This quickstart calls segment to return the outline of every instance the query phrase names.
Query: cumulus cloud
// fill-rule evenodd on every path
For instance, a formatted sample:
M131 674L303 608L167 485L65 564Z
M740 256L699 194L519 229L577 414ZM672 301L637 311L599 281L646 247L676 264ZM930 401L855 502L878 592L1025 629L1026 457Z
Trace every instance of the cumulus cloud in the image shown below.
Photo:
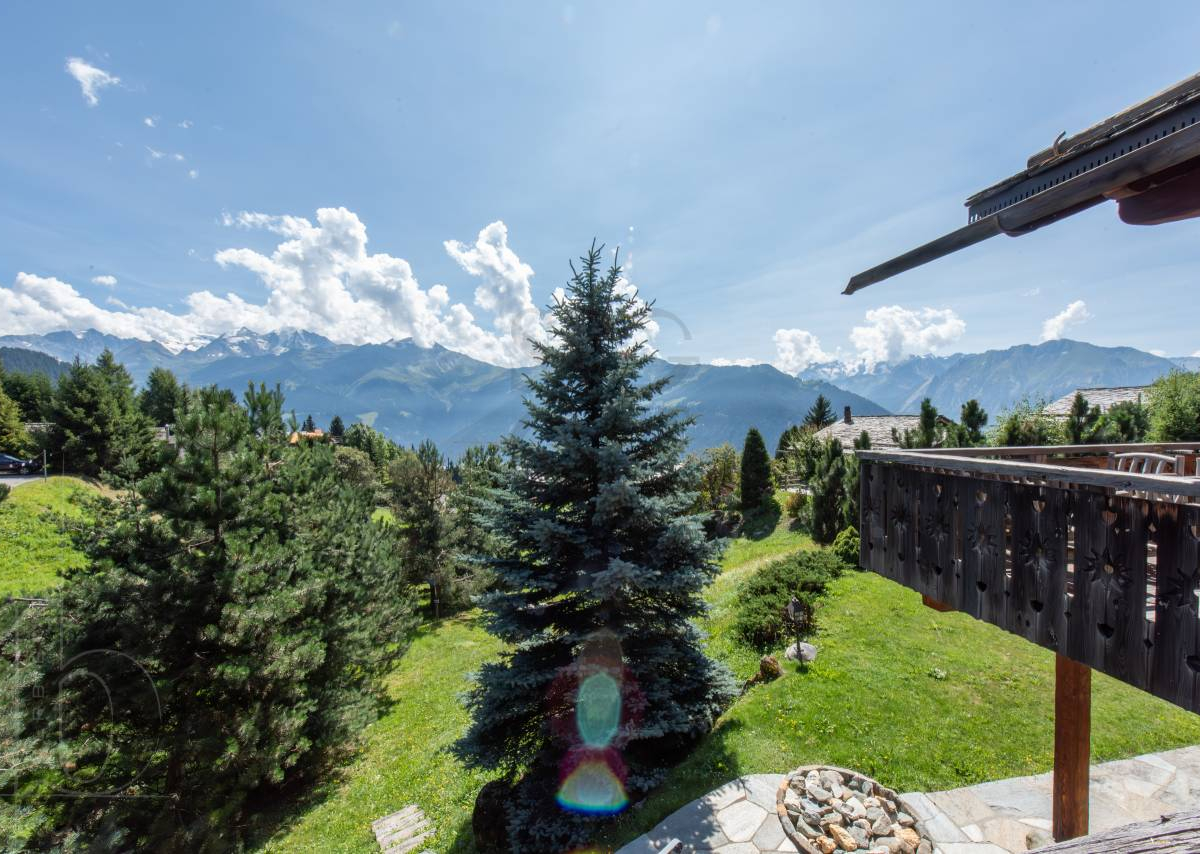
M750 358L738 358L734 359L724 358L715 358L709 363L715 366L721 367L732 366L750 367L762 363L761 361Z
M198 178L198 170L193 168L194 169L189 169L188 173L188 177L193 180Z
M116 277L107 274L105 275L100 275L96 276L91 279L92 283L103 286L112 287L116 285L118 281Z
M908 356L930 354L953 343L962 337L966 329L965 322L951 309L924 308L913 310L894 305L867 310L864 325L852 327L850 340L858 361L868 371L881 362L893 362Z
M453 302L445 285L422 286L405 259L368 251L366 225L346 208L319 209L315 223L305 218L245 212L223 215L222 222L231 227L269 231L281 239L271 252L233 247L216 252L214 259L221 268L239 268L255 274L266 292L260 301L206 290L191 293L185 300L186 310L178 313L111 302L120 311L99 307L65 282L21 272L9 288L0 287L0 334L41 333L62 329L80 331L92 328L117 336L159 341L176 349L245 327L262 333L291 327L310 330L342 343L378 343L393 339L411 339L423 346L437 344L498 365L529 365L533 360L527 339L546 337L545 321L533 304L530 283L534 271L509 247L507 229L501 221L483 228L472 243L448 241L445 249L466 273L480 280L473 305L491 321L485 326L465 303Z
M143 120L144 125L150 128L155 128L157 123L157 117L145 117Z
M176 126L182 129L190 129L193 125L193 121L185 119L179 122Z
M68 74L74 78L80 86L82 95L89 106L96 106L99 101L98 93L101 89L121 83L119 78L91 65L83 59L76 57L71 57L67 59L65 68Z
M804 329L778 329L775 334L776 358L773 364L784 373L797 374L812 366L838 360L842 370L853 372L874 370L878 364L898 361L910 356L933 353L957 341L965 332L965 323L953 310L928 308L914 310L896 306L886 306L866 311L863 324L852 327L849 337L852 350L848 355L840 348L831 353L824 350L818 337Z
M1045 320L1042 329L1042 342L1061 338L1069 327L1077 326L1092 318L1083 300L1077 300L1072 302L1061 312Z
M823 351L818 338L810 332L800 329L780 329L775 332L774 339L777 352L777 357L774 363L779 370L791 374L797 374L812 365L830 360L832 356Z

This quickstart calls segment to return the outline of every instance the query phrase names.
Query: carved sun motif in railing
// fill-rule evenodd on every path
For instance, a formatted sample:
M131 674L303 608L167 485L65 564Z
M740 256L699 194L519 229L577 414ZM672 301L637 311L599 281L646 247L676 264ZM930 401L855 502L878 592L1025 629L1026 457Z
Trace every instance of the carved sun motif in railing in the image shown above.
M1029 531L1024 534L1018 546L1018 561L1027 571L1032 572L1039 578L1053 569L1056 562L1053 545L1049 542L1037 531Z
M950 513L944 510L925 514L923 521L926 536L939 546L950 539L952 531L952 521Z
M902 502L897 505L892 507L889 514L890 518L890 524L897 533L903 535L907 530L909 525L908 510L907 505Z
M967 533L967 547L978 555L980 559L997 557L1000 553L1001 542L998 533L985 524L978 524L970 527Z
M1133 580L1129 566L1117 557L1106 547L1102 551L1090 550L1083 562L1083 569L1090 577L1090 583L1099 583L1106 591L1114 588L1123 591L1129 587Z

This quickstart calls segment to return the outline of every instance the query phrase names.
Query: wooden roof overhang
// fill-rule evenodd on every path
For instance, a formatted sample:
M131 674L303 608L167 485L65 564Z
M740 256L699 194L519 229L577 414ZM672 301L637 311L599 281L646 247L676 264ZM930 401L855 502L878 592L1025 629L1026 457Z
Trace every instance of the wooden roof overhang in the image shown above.
M1155 224L1200 216L1200 73L1072 137L1060 136L1051 147L1029 157L1026 169L968 198L968 225L852 277L843 293L849 294L999 234L1019 236L1109 200L1116 200L1120 219L1131 224Z

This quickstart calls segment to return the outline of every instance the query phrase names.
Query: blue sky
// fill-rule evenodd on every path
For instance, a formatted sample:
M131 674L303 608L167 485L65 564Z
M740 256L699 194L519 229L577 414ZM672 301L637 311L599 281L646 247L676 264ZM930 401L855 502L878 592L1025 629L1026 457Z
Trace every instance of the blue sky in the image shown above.
M593 235L633 257L628 278L661 309L656 345L671 360L770 360L791 371L824 357L864 363L914 352L974 351L1038 341L1048 334L1182 355L1197 352L1197 220L1145 229L1121 225L1111 204L1026 237L991 241L848 298L839 294L849 275L965 223L965 196L1019 169L1029 154L1194 72L1199 13L1187 2L1140 6L1136 27L1119 3L892 4L278 3L246 4L8 4L0 14L0 95L6 111L0 155L0 334L99 324L108 331L183 341L236 328L304 325L349 342L411 336L505 364L529 359L524 337L543 333L541 312Z

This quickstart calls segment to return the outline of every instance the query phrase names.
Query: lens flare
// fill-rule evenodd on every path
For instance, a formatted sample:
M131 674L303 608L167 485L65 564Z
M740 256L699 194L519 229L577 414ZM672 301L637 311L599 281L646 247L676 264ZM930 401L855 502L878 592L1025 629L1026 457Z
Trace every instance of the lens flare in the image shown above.
M579 687L576 702L576 722L579 734L584 744L591 748L603 748L609 746L616 734L620 723L622 698L619 684L608 672L597 672L586 678Z
M571 811L595 815L612 815L620 812L629 804L623 783L603 755L583 759L562 782L556 798L560 806Z

